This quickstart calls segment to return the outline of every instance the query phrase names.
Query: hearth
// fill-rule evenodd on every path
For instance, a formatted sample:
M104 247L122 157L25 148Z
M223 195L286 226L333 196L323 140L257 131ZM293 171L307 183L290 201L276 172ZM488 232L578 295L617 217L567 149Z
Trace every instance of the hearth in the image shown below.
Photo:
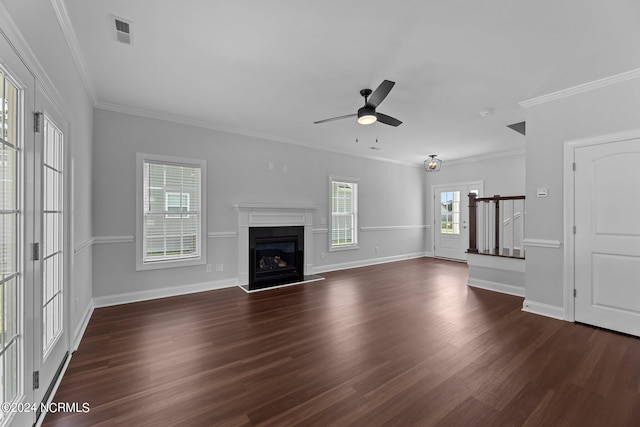
M252 290L296 282L304 280L304 226L278 226L276 227L249 227L249 290Z

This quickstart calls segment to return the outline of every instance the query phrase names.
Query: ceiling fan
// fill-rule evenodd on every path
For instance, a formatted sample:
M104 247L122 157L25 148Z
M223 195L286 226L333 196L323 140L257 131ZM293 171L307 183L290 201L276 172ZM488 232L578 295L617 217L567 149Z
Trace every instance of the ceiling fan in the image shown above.
M363 89L359 92L365 99L365 105L359 109L357 113L340 116L314 122L314 124L319 124L358 116L357 122L364 125L372 124L377 121L384 124L396 127L402 123L400 120L382 113L376 112L376 108L386 97L396 83L385 79L375 91L368 89Z

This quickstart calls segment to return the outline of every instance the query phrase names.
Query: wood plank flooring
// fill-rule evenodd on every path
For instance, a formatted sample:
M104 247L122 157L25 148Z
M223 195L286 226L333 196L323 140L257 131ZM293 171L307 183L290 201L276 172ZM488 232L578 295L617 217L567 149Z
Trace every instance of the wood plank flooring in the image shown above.
M53 401L90 403L89 414L49 413L43 426L330 426L420 425L429 426L640 426L640 339L579 324L574 324L522 312L522 298L466 287L467 266L460 263L424 258L324 274L327 280L251 294L234 288L105 308L96 309L79 348L74 355Z

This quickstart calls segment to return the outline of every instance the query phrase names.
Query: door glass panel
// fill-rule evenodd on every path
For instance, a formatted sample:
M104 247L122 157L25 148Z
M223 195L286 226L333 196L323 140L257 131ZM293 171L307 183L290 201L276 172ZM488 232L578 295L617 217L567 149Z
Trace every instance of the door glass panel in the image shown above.
M62 155L63 151L62 133L45 114L44 118L43 175L43 249L42 316L43 354L45 358L62 333L63 273L63 213L62 209L63 185Z
M2 402L9 403L15 400L18 394L18 364L21 348L18 314L19 288L22 279L19 273L18 254L20 249L18 227L21 214L18 203L18 162L18 127L20 110L19 99L19 91L8 75L0 69L0 335L0 398ZM2 407L0 418L4 418L7 414Z
M441 192L441 233L444 234L460 235L460 191L453 191L449 192Z

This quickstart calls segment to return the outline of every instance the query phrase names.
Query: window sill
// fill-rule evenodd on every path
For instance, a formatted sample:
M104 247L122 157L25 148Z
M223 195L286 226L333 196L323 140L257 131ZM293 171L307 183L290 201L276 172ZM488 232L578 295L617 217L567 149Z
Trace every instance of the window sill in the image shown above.
M354 245L335 246L331 246L329 249L329 252L334 252L352 250L356 250L360 249L359 245L356 244Z
M207 263L203 257L197 257L199 258L170 260L150 262L144 263L137 263L136 267L136 271L143 271L163 269L196 266L200 265L204 265Z

